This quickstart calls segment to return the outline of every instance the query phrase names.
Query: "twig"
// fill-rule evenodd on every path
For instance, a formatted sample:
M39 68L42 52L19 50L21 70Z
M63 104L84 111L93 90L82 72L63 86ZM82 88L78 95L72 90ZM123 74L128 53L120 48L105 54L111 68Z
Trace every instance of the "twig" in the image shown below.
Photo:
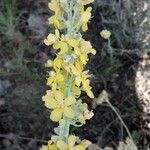
M119 114L114 107L110 102L108 99L107 102L112 110L113 110L122 124L126 130L126 131L128 134L128 135L133 142L133 140L132 136L128 128Z
M15 134L6 134L8 135L4 134L0 134L1 139L2 138L11 139L18 138L16 139L27 140L28 141L33 140L37 142L45 143L46 145L47 141L46 140L38 139L31 138L27 137L16 136Z

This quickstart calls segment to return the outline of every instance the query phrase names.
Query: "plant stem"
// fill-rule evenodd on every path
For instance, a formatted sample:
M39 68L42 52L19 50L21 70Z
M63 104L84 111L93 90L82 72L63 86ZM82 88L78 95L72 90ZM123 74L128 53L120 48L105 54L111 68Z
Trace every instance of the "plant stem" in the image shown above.
M70 35L71 37L72 29L72 23L74 18L73 13L73 7L74 9L73 4L74 6L73 0L68 0L70 1L66 1L66 5L67 11L66 11L68 19L67 17L67 21L68 20L70 24L67 30L66 36L67 34L71 39ZM66 72L66 79L65 84L66 82L64 89L65 87L65 93L64 91L65 97L66 98L71 95L72 81L72 77L70 73ZM64 129L64 135L65 141L66 143L69 135L69 134L71 122L70 121L67 117L63 117L64 121L62 128L63 131Z
M125 123L115 108L110 102L108 99L107 102L112 110L114 111L120 121L124 127L128 135L133 142L133 139L129 130Z

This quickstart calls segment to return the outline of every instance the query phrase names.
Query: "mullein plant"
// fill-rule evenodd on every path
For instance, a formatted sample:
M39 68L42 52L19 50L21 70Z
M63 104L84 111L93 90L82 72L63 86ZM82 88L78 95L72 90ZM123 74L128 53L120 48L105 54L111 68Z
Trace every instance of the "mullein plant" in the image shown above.
M48 59L46 66L50 71L48 72L47 85L49 86L49 90L47 90L46 95L42 98L44 102L46 107L50 110L50 119L55 122L58 122L59 126L54 129L55 135L52 135L51 140L49 140L47 145L42 146L41 150L86 150L91 143L90 141L86 140L80 140L80 138L70 133L70 126L80 127L85 124L88 119L92 118L93 112L88 110L88 107L86 103L83 103L80 97L82 91L86 92L88 96L92 99L94 96L91 89L88 70L84 70L84 68L87 63L89 59L89 54L95 55L96 51L92 47L90 42L83 39L80 31L86 32L88 28L88 23L91 17L92 8L87 6L95 0L52 0L48 5L50 10L54 11L54 15L49 18L48 21L50 25L54 26L55 30L54 33L50 33L44 41L47 46L52 46L57 52L56 57L53 61Z

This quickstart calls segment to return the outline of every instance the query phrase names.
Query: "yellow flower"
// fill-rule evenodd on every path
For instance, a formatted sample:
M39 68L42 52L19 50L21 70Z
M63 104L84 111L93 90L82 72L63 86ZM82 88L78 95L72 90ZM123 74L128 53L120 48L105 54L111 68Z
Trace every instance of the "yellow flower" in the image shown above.
M49 59L49 61L48 59L45 65L45 67L49 68L53 66L53 61Z
M57 54L63 54L67 53L69 48L67 42L62 40L63 41L60 41L53 45L55 46L52 46L56 49L60 49L59 53Z
M88 120L91 119L94 115L93 111L86 110L84 113L85 120L86 119Z
M79 108L76 112L75 116L77 116L75 118L76 122L81 122L79 123L84 124L87 122L84 122L88 119L89 115L89 114L86 113L89 112L88 107L89 106L85 103L82 103L82 101L83 100L79 99L76 104L77 108Z
M55 145L51 140L49 142L48 140L48 145L41 145L43 146L39 149L42 150L58 150L57 145L56 147L56 143Z
M63 61L62 58L58 57L56 57L53 62L53 67L56 71L61 69Z
M109 39L111 35L111 32L105 29L106 30L102 30L100 33L101 37L105 39Z
M48 38L44 40L45 45L49 46L55 43L57 39L57 38L55 34L50 34L46 37Z
M80 96L81 92L80 88L75 85L72 86L72 91L76 96Z
M93 0L77 0L77 4L78 3L82 5L87 5L95 1Z
M91 54L95 55L96 53L95 49L93 49L91 43L89 41L85 41L83 38L80 43L80 47L82 52L87 54L91 53Z
M60 52L57 54L64 54L68 53L69 48L73 47L74 48L78 47L79 43L79 40L74 39L70 39L68 40L62 39L62 40L56 43L55 43L53 47L56 49L60 49Z
M65 76L64 78L64 75L59 71L56 72L56 73L53 71L52 71L48 74L50 75L47 79L47 85L51 86L52 90L55 91L56 91L57 87L57 84L63 84Z
M76 102L76 99L74 97L70 96L66 98L64 98L63 93L59 91L57 91L53 93L49 91L46 92L48 93L44 96L43 97L43 101L45 102L45 106L50 109L53 109L53 111L52 111L50 116L51 120L55 121L57 121L55 122L60 121L63 116L64 115L69 118L73 118L74 116L74 112L71 106Z
M62 66L63 61L62 60L61 58L57 57L53 62L50 60L47 61L46 66L47 67L52 67L56 70L54 71L50 71L49 73L49 77L47 79L47 85L51 86L53 91L56 91L57 85L58 84L62 84L64 80L65 77L64 76L62 71L60 71L60 70Z
M39 149L42 150L48 150L48 146L46 145L41 145L43 146Z
M59 18L60 17L55 15L51 17L48 19L50 26L51 24L54 25L55 28L57 29L61 29L63 27L62 24L59 19Z
M68 41L67 39L67 43L74 48L78 47L79 45L79 43L80 41L76 39L69 39Z
M89 77L91 76L88 75L88 71L83 71L83 66L81 62L77 62L76 64L71 66L72 70L72 73L76 76L75 79L75 83L79 88L81 84L81 82L84 90L84 92L85 90L87 94L90 98L94 98L94 96L91 90L91 88L89 84L90 84L90 82L88 78Z
M82 29L84 32L87 31L88 28L87 24L91 17L91 12L92 8L90 7L89 6L86 10L86 11L81 12L81 19L82 25Z
M77 139L77 137L73 135L70 135L68 138L68 142L67 143L62 140L59 140L57 143L57 147L61 150L86 150L86 149L91 143L91 142L87 140L84 140L80 143L82 144L76 145L75 146Z
M82 41L81 39L79 44L78 47L75 47L73 52L73 56L76 58L78 58L79 57L82 63L85 65L89 59L88 56L88 54L92 53L94 56L96 53L96 52L92 47L90 42L88 41L86 41L82 39Z
M52 1L48 4L49 8L50 9L56 13L57 15L59 13L60 9L60 5L58 1L59 0L50 0Z
M57 30L55 30L55 34L50 34L46 37L48 38L44 40L45 45L49 46L55 43L59 40L60 34L59 36L59 31Z

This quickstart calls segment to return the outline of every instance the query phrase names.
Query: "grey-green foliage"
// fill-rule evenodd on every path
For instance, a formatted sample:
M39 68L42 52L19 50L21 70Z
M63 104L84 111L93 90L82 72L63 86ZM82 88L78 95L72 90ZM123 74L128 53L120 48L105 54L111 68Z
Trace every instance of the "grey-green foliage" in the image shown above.
M29 79L35 79L35 74L33 74L27 65L27 64L26 60L25 55L33 53L34 49L28 41L23 42L25 43L20 43L19 47L17 51L15 51L15 56L12 60L13 65L15 66L15 70L24 78Z
M19 22L19 16L17 14L16 4L16 0L4 0L0 1L0 11L1 9L0 14L0 35L4 35L11 39L15 37L14 36L16 35L16 33L15 29Z
M133 35L132 26L133 26L130 12L131 6L130 0L126 5L124 5L123 0L96 0L94 6L94 10L98 9L100 12L102 23L106 24L109 28L109 29L112 33L113 38L111 40L113 45L111 46L115 47L116 45L120 48L127 48L133 41Z

